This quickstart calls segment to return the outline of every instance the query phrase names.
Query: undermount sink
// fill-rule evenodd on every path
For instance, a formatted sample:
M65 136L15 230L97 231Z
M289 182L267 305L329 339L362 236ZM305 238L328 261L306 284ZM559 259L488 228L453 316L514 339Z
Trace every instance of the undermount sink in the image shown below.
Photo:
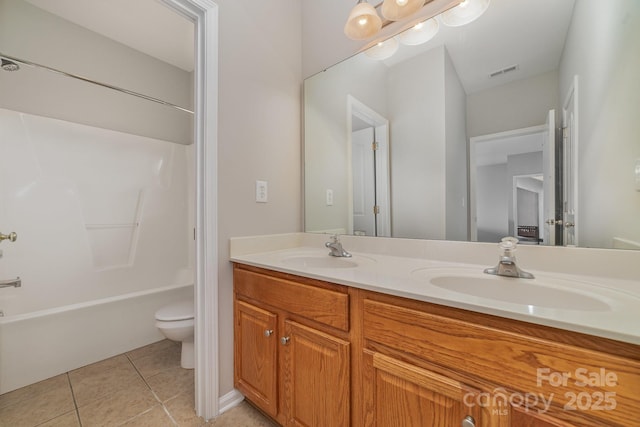
M292 256L282 259L282 263L288 266L298 268L311 268L332 269L354 268L366 262L372 262L373 260L363 257L358 256L350 258L344 257L335 257L327 255L318 256L314 255L308 256Z
M414 271L411 275L415 278L421 278L429 281L432 285L446 290L477 297L542 308L590 311L608 311L612 310L611 306L602 298L584 291L569 289L581 283L568 280L554 279L522 279L497 276L482 276L482 273L440 274L423 269Z

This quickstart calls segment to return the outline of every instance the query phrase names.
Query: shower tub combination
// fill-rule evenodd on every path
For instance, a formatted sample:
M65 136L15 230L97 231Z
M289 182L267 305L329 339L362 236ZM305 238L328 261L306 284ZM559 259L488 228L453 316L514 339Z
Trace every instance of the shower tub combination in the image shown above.
M164 338L154 326L154 312L167 303L193 296L193 170L193 152L190 146L48 118L0 109L0 158L13 160L0 167L0 231L4 234L15 231L17 238L14 243L8 239L0 243L0 280L21 278L21 286L0 288L0 394Z

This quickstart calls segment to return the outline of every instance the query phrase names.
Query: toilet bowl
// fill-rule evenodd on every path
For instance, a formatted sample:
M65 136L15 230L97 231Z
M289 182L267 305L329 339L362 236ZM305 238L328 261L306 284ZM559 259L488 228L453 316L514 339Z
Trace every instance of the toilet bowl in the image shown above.
M194 347L194 305L193 300L185 300L170 304L159 309L155 314L156 326L166 338L174 341L178 341L182 343L181 358L181 367L187 369L193 369L195 364Z

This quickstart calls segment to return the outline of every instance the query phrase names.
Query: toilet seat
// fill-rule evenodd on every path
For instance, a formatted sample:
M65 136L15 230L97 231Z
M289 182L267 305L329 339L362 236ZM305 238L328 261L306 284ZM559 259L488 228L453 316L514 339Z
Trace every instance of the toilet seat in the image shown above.
M156 312L155 315L156 320L165 322L170 321L176 321L192 319L194 318L194 305L193 300L183 300L163 307Z

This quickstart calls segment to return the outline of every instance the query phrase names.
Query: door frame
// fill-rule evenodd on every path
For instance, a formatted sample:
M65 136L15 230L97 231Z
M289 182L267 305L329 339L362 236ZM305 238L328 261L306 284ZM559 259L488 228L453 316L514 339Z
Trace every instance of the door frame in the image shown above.
M210 0L161 0L166 6L194 23L195 52L194 85L194 132L196 184L195 234L196 258L194 292L195 342L195 407L197 415L209 420L219 414L219 347L218 328L212 325L218 325L218 244L217 221L217 194L218 62L218 5Z
M501 139L528 135L547 132L547 125L540 125L530 127L512 130L490 134L472 137L469 140L469 238L471 242L478 242L477 233L476 190L476 167L475 163L476 157L476 144L490 141L496 139Z
M376 154L376 184L377 192L376 197L381 210L377 219L379 235L391 237L390 174L389 120L351 95L347 95L347 195L347 212L348 216L347 229L347 234L353 234L354 230L353 221L353 176L352 163L353 159L352 138L352 116L355 115L375 128L375 134L384 133L384 138L375 137L379 145Z
M562 115L563 147L563 189L562 212L563 242L566 247L568 241L566 224L568 220L566 209L568 191L567 188L570 184L572 188L574 214L572 219L574 224L573 229L574 238L572 246L579 246L579 198L578 189L579 167L578 151L579 143L579 97L578 86L579 80L578 75L574 75L567 94L563 103ZM571 124L571 128L568 131L572 140L571 155L567 155L567 149L566 130ZM568 124L568 112L570 106L573 110L573 121ZM572 182L568 183L568 178L567 171L571 171Z

